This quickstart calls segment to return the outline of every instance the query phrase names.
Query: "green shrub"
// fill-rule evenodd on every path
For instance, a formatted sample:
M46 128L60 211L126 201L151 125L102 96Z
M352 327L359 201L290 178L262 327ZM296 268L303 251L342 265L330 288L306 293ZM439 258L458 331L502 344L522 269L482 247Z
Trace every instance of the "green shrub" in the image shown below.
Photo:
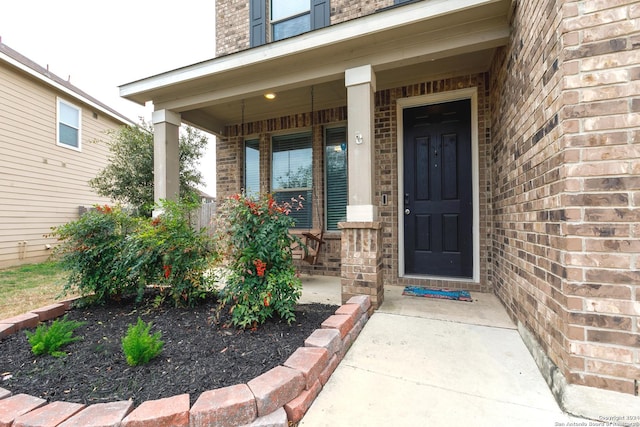
M295 320L294 310L301 293L301 282L294 267L291 250L292 243L300 241L289 233L289 229L294 226L294 221L288 214L292 208L289 204L278 204L269 194L257 200L241 195L234 195L224 202L218 210L217 239L219 253L224 255L228 263L229 273L224 291L224 301L231 306L233 324L242 327L254 326L261 324L275 313L290 323Z
M88 296L100 303L110 299L117 299L124 294L136 291L137 282L129 280L127 272L117 268L127 237L133 233L139 226L139 220L127 215L120 207L98 206L84 214L77 220L52 229L52 233L60 242L53 252L53 256L58 258L62 268L70 273L64 290L76 289L84 296Z
M161 339L161 332L157 332L152 335L150 333L152 323L146 323L140 318L138 318L136 325L129 325L126 336L122 340L122 346L127 362L130 366L135 366L148 363L152 359L156 357L162 350L164 343Z
M58 349L67 344L75 342L81 339L81 337L73 337L74 331L86 323L68 320L66 315L61 319L57 319L49 326L42 324L38 326L34 332L25 331L32 350L33 354L37 355L48 354L55 357L59 357L66 356L66 352L58 351Z
M191 306L199 298L204 296L209 289L209 277L206 273L216 257L212 250L211 240L204 230L195 230L191 227L189 214L200 205L196 202L185 201L177 202L162 201L161 207L164 213L155 218L134 218L118 207L97 206L95 210L87 213L77 220L53 229L53 234L61 242L54 252L62 267L70 273L64 290L78 289L81 294L100 304L108 300L117 300L124 295L137 294L137 301L141 300L148 285L156 285L167 292L176 305Z
M191 226L190 216L199 206L198 202L184 200L179 203L164 200L161 205L163 213L155 218L142 222L139 230L128 238L123 249L120 270L127 270L129 280L137 281L140 288L149 285L158 285L165 291L176 306L193 306L197 299L204 297L210 289L210 275L206 274L216 258L210 238L204 229L196 230Z

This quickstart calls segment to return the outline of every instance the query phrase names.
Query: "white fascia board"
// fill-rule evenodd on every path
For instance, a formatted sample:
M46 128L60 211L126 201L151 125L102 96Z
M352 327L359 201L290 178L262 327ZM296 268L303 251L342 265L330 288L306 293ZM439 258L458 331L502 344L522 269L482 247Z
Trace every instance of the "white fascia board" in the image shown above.
M50 79L38 72L7 55L1 52L0 53L0 60L1 60L13 66L30 75L45 84L63 92L76 100L78 100L111 117L121 123L124 123L131 126L137 125L133 121L126 120L88 99L82 96L76 92Z
M169 100L155 104L155 107L178 111L197 108L207 105L224 103L241 97L256 96L268 89L280 91L296 87L302 82L319 82L328 76L345 76L345 83L351 83L368 80L366 71L371 65L349 69L364 72L359 74L345 73L345 67L348 63L341 60L334 62L329 62L321 66L303 70L290 70L277 75L267 75L260 79L249 82L241 80L232 86L228 85L213 88L195 95ZM452 37L440 38L427 45L406 46L403 50L397 50L390 52L381 52L374 54L366 53L366 61L373 65L404 60L418 55L436 58L448 56L455 54L462 54L479 46L492 47L502 44L502 41L508 39L509 30L498 26L490 26L479 31ZM371 76L375 82L375 73L371 69ZM380 66L380 71L386 68ZM442 52L449 53L441 56Z
M120 86L120 96L126 98L133 95L210 75L245 67L297 53L310 50L408 25L473 8L496 3L501 0L434 0L419 2L381 13L376 13L311 32L286 40L268 44L178 69L129 83Z

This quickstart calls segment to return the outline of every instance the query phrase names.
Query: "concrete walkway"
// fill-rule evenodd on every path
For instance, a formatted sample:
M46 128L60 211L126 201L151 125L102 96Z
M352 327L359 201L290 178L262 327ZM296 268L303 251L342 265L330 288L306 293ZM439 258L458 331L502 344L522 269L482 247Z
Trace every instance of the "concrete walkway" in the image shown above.
M496 297L490 294L473 293L474 303L401 296L402 287L386 287L384 304L371 318L349 351L300 423L299 427L340 426L557 426L587 421L566 415L559 408L513 323ZM340 304L340 282L333 278L311 277L304 280L303 300Z

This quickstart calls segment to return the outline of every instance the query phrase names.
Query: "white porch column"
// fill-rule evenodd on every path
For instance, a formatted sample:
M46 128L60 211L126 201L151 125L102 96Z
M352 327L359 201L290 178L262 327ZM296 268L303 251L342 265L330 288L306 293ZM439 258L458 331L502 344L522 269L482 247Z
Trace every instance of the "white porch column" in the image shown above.
M377 206L373 206L374 194L374 94L376 90L375 74L370 64L345 70L345 85L347 89L348 137L348 164L349 198L347 209L347 222L377 221Z
M154 202L157 204L161 199L170 200L177 200L179 196L179 128L181 124L181 115L169 110L157 110L152 113L152 121L154 128Z

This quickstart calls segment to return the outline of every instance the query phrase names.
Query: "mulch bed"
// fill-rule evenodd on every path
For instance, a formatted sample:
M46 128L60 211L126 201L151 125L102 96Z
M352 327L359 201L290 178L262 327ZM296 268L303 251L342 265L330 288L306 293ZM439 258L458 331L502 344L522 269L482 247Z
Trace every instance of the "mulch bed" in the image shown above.
M136 406L145 401L189 393L192 405L203 391L247 382L285 361L324 320L336 311L336 306L317 304L299 305L296 310L296 321L290 326L282 319L271 319L255 330L241 330L225 325L229 321L228 308L217 312L218 302L212 298L191 309L177 308L166 305L155 309L152 304L153 295L137 305L130 301L107 305L72 309L68 313L68 319L88 322L76 331L74 336L83 336L82 340L63 347L67 357L34 356L23 330L0 341L0 387L8 389L15 394L24 393L53 401L59 400L89 404L131 399ZM121 338L126 334L128 326L136 323L138 316L146 322L153 322L151 333L161 330L164 343L163 353L146 365L134 367L127 365L121 347Z

